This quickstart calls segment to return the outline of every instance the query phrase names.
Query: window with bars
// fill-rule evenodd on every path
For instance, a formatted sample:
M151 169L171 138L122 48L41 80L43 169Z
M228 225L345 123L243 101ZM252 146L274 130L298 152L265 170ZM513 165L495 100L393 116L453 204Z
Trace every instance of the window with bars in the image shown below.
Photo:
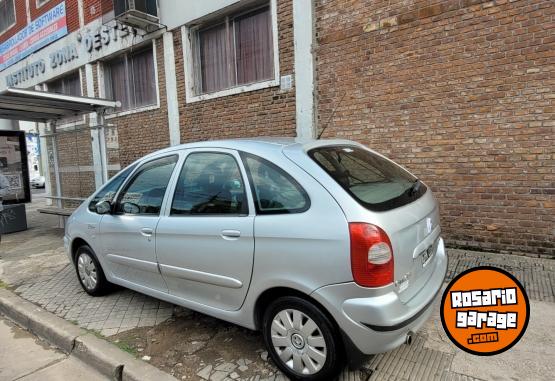
M0 0L0 33L7 31L10 27L14 25L16 21L15 13L14 0Z
M126 53L104 63L104 73L106 93L107 98L116 100L121 102L121 108L117 111L122 111L134 109L157 104L157 91L155 75L153 51L152 47L134 52Z
M195 70L195 95L211 93L239 86L270 80L274 78L274 46L270 5L264 5L247 11L230 15L196 31L193 36L194 40L194 53L193 63Z

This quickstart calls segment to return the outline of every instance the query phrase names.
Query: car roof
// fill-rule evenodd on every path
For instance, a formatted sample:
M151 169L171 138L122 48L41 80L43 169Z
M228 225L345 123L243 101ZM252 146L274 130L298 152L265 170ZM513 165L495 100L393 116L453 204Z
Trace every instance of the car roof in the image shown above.
M198 148L224 148L256 153L257 152L265 152L272 150L282 151L286 146L288 150L306 150L320 146L334 145L341 144L358 145L358 143L348 140L330 139L297 138L293 137L257 137L217 140L202 141L183 144L166 148L152 153L144 157L157 156L161 154L173 152L185 149Z

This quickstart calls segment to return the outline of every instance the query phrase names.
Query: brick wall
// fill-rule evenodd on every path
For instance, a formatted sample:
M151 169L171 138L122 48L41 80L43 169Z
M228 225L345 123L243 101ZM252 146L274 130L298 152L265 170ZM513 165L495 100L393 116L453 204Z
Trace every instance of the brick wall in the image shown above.
M113 9L113 0L83 0L84 17L85 25L91 22L105 14L109 12Z
M176 61L176 69L179 103L181 138L182 143L193 141L224 138L272 135L295 136L295 90L282 91L277 87L187 104L185 100L185 84L183 54L181 39L181 32L178 28L174 33L174 41ZM292 14L292 1L288 0L278 1L279 58L281 75L294 74Z
M0 35L0 43L5 41L24 28L27 24L27 15L26 0L14 0L16 15L16 24L5 32ZM65 0L66 3L66 17L69 33L79 29L78 0ZM64 0L51 0L39 7L37 7L37 2L34 0L29 0L29 13L32 21L52 8L60 3Z
M72 127L67 127L63 129L58 128L58 134L54 137L47 137L47 149L51 152L53 148L53 143L55 140L57 156L62 197L82 198L87 197L95 190L95 179L93 167L91 139L90 131L87 129L76 130ZM56 180L53 164L53 161L50 161L50 179L53 195L57 195ZM62 207L69 207L76 206L74 201L64 201L62 203Z
M137 159L149 153L169 146L169 134L167 114L167 105L165 83L164 67L163 44L161 38L156 41L156 53L160 102L160 108L153 110L131 114L126 116L108 119L107 123L113 124L117 127L117 131L119 146L119 157L123 168Z
M80 28L79 21L78 0L65 0L66 5L66 19L69 33L79 29ZM29 11L31 16L31 20L35 19L46 12L62 2L64 2L64 0L51 0L45 3L41 6L37 8L37 2L34 0L29 0Z
M555 49L554 25L555 3L551 1L509 1L451 0L439 2L428 1L322 0L316 3L317 37L318 116L320 127L338 107L324 137L336 136L358 140L400 162L431 186L441 204L442 225L448 244L504 252L525 252L555 256Z
M26 26L27 22L26 7L26 0L14 0L15 11L16 23L10 28L0 35L0 43L4 42L14 35L19 31Z

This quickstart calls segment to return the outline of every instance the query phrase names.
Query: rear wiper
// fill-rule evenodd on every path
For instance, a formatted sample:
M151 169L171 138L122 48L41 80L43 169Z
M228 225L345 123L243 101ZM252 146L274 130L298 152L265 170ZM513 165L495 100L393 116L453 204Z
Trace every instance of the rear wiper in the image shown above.
M408 193L409 197L414 195L415 194L419 191L422 184L422 182L418 179L416 179L409 190L408 189Z

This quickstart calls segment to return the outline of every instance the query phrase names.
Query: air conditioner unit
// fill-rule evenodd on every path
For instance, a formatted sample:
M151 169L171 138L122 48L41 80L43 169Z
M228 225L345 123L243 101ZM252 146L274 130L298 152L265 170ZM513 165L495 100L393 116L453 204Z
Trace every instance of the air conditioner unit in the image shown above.
M114 0L114 10L115 18L122 23L148 31L157 29L159 25L158 8L158 0Z

